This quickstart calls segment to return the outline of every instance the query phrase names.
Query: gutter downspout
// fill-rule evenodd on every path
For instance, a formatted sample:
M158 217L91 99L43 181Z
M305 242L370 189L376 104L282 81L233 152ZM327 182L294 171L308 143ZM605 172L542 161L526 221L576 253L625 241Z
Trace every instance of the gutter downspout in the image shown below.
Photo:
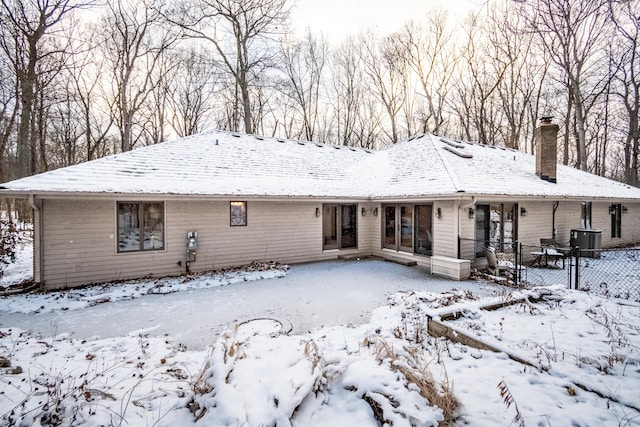
M41 242L42 242L42 201L36 198L32 193L29 197L29 202L34 212L33 225L34 228L33 233L33 277L34 283L42 287L43 282L42 279L43 257Z

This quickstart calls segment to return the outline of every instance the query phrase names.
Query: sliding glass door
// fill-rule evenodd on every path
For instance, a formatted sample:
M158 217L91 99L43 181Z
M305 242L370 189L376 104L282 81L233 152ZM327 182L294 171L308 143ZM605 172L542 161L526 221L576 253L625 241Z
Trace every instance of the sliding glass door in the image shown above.
M403 204L399 205L387 205L383 206L384 217L383 218L383 240L382 244L384 248L392 249L398 251L431 255L432 249L432 217L433 211L431 205L418 205Z
M415 205L415 236L414 240L415 246L415 253L431 256L433 247L432 229L433 217L433 209L432 205Z
M326 204L323 207L323 250L357 248L357 205L348 205Z

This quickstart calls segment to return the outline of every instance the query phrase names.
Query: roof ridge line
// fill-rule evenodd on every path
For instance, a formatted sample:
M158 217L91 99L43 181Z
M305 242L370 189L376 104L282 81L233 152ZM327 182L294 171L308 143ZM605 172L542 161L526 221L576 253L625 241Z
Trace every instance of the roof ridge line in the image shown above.
M440 152L439 147L436 146L436 142L433 138L434 134L428 134L429 137L434 147L436 152L440 159L455 188L456 192L464 192L456 176L451 172L451 168L447 160L442 156Z

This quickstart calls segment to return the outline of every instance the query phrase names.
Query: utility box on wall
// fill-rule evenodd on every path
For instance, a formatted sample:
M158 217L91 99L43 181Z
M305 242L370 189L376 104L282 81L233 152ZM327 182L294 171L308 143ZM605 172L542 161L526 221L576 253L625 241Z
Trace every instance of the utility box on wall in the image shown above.
M198 248L197 232L195 231L191 231L187 233L187 250L190 251L196 251Z

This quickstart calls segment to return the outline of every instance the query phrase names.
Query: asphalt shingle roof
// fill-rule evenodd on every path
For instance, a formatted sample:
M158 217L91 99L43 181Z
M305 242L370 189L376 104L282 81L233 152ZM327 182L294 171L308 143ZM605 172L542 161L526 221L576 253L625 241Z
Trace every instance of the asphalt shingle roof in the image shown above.
M549 183L535 176L535 157L518 151L456 142L429 134L407 140L377 152L353 148L216 131L205 133L159 144L13 181L0 186L0 194L86 193L105 194L160 194L213 196L381 198L447 196L455 194L520 196L640 199L640 189L558 164L557 184Z

